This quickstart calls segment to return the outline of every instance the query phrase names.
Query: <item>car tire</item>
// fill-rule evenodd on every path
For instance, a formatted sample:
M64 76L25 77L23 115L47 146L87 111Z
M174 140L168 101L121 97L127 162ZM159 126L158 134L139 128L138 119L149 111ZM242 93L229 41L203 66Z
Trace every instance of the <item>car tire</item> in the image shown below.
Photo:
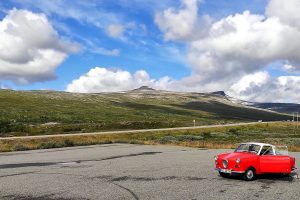
M227 173L219 172L220 176L225 178L229 177L229 174Z
M245 179L243 180L249 181L253 181L256 177L255 169L254 168L251 168L247 169L243 177Z

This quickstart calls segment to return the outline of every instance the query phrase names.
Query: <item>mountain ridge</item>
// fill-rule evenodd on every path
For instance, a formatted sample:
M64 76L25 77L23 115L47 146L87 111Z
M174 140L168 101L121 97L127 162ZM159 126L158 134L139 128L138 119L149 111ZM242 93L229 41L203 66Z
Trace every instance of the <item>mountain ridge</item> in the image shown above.
M291 114L295 112L299 112L300 114L300 104L294 103L288 103L260 102L247 101L235 98L230 96L225 93L225 91L219 90L221 91L216 91L208 93L197 93L200 94L208 94L223 97L228 100L234 103L255 108L282 113L289 114ZM181 93L183 92L165 91L157 90L152 88L148 86L142 86L140 87L129 91L138 92L136 91L143 92L153 92L157 91L162 92L166 92ZM190 93L190 92L186 92L186 93ZM195 93L193 92L191 92L191 93Z
M136 94L134 93L142 94L144 93L150 95L150 94L155 95L164 94L162 93L169 94L186 95L191 94L195 94L205 96L210 96L210 95L222 98L226 101L227 100L235 104L259 109L263 109L267 111L271 111L276 112L287 114L291 114L294 112L299 112L300 114L300 104L294 103L285 103L261 102L257 102L241 100L234 97L232 97L228 95L223 91L216 91L208 93L186 92L182 92L162 90L158 90L145 85L144 85L137 88L131 90L118 92L93 93L71 93L63 91L47 90L20 90L22 91L7 89L1 89L0 91L9 91L22 92L45 93L50 93L71 94L75 94L81 96L92 94L113 94L117 93L130 94Z

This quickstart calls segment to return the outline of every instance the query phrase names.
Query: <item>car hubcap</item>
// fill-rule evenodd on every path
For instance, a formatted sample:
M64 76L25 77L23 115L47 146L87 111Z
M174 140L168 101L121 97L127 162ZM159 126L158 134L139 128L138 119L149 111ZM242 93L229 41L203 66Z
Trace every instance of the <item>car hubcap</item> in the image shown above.
M253 172L254 171L250 170L247 172L247 177L248 179L252 179L253 177Z

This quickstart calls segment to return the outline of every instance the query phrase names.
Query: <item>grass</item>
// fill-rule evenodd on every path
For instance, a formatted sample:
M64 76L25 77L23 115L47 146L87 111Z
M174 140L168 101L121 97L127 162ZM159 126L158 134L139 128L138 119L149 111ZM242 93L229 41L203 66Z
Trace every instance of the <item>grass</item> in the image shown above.
M11 136L42 135L49 134L93 132L107 130L118 130L141 129L173 127L193 126L193 120L196 120L196 125L219 124L226 123L255 121L259 120L268 121L286 120L291 118L290 116L277 113L254 109L232 103L222 97L213 95L194 93L143 93L117 93L95 94L80 94L60 92L44 91L22 91L0 90L0 137Z
M294 123L288 122L281 122L279 123L262 124L226 127L206 128L189 130L167 131L157 131L142 133L109 134L103 135L69 136L48 138L28 139L0 140L0 151L4 152L54 148L89 145L100 144L119 143L142 144L155 145L159 144L166 145L174 145L199 148L209 148L213 149L220 148L235 148L238 143L252 141L269 143L281 145L288 145L290 151L300 151L300 129L295 129Z

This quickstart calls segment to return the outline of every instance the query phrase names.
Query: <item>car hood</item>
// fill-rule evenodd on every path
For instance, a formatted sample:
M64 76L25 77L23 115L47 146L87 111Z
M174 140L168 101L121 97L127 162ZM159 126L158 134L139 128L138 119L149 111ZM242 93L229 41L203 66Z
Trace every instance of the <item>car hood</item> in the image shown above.
M231 153L225 154L220 155L220 158L223 159L230 160L234 160L238 158L242 159L246 158L255 157L258 155L252 153L244 152L235 152Z

